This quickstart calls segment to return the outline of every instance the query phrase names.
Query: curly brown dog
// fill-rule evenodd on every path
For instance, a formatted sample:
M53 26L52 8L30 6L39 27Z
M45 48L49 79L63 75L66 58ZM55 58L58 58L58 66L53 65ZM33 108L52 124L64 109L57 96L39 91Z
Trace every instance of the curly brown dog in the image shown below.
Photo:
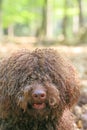
M77 102L79 95L79 84L77 75L75 70L71 63L59 53L55 50L51 49L37 49L32 52L29 52L29 50L22 50L15 53L10 56L10 57L2 59L0 63L0 130L74 130L73 121L73 117L70 111L70 108Z

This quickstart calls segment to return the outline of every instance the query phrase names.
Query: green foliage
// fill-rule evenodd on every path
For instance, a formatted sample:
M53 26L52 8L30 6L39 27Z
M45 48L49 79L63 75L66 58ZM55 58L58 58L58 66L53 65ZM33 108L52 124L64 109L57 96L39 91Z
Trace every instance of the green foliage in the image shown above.
M68 17L78 15L79 14L79 10L76 8L70 8L66 9L66 14ZM64 9L65 8L58 8L55 12L55 16L59 18L63 18L65 14Z
M27 23L32 23L33 20L34 22L37 18L37 16L39 20L40 19L42 18L42 7L44 6L45 0L3 0L3 22L5 27L7 27L11 24L20 23L22 24L23 22L23 24L29 22ZM64 5L66 1L67 0L60 0L62 1L58 0L52 0L50 1L52 5L53 4L55 16L57 18L63 17L64 15ZM69 16L73 16L78 14L78 8L73 6L75 5L73 4L77 5L74 3L78 2L75 0L73 1L68 1L68 4L66 10L66 15Z
M5 27L7 27L11 24L19 23L23 23L23 24L28 22L29 23L30 23L36 19L36 18L40 16L41 13L40 12L38 9L38 8L42 7L44 1L43 0L39 1L41 0L34 1L36 0L3 0L3 22Z

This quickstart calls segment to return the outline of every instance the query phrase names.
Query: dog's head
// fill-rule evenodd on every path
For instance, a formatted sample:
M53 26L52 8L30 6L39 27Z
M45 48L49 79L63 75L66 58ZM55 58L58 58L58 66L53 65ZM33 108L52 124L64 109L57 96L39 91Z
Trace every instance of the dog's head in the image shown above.
M21 51L15 53L9 57L10 58L4 60L1 64L1 68L0 73L1 71L0 81L2 88L3 93L8 96L11 97L11 103L13 100L14 104L17 104L18 108L21 108L24 112L28 111L30 113L29 114L34 112L42 114L43 113L49 113L49 111L54 111L54 109L58 111L62 111L67 107L72 107L74 103L78 100L79 94L79 85L77 76L76 71L70 62L66 58L56 51L52 49L36 49L35 51L31 52L27 51L29 50Z
M28 91L32 88L38 91L37 88L42 90L39 90L40 91L44 90L43 91L44 94L42 94L45 98L46 102L47 103L45 104L39 104L35 102L34 106L35 107L37 107L38 110L41 107L47 107L47 105L46 104L50 104L52 106L50 107L58 106L62 105L62 108L68 107L72 107L76 102L78 100L79 94L79 83L77 74L75 69L71 63L66 58L56 51L52 49L46 49L38 50L38 49L29 54L31 55L29 56L28 57L28 53L24 53L27 55L26 61L27 59L25 66L21 65L21 69L23 69L25 70L24 73L25 78L24 78L20 80L23 84L23 81L26 78L29 81L26 86L29 90ZM25 84L24 84L23 88L24 94L27 89L26 90ZM19 65L23 60L23 58L19 58ZM32 97L32 101L34 102L34 100ZM53 104L51 104L52 102L53 100ZM21 71L22 72L24 70L21 70ZM35 103L37 105L35 106ZM29 73L26 72L28 71ZM37 83L34 83L35 82ZM47 101L48 100L50 101Z

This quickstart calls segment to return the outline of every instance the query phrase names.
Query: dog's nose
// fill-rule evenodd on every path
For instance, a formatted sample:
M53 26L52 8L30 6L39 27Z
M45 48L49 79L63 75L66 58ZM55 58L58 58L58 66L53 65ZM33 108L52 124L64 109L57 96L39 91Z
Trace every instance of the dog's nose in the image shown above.
M42 90L36 90L32 93L32 97L36 100L41 99L42 100L46 99L46 92Z

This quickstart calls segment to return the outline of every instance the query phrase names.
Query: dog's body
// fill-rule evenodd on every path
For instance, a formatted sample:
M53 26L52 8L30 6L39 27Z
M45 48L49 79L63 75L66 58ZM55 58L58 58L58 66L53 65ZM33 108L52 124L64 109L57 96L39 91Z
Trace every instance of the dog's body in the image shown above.
M23 51L23 50L16 53L15 53L8 58L3 59L0 64L0 130L69 130L74 130L73 116L72 115L70 111L70 109L77 100L79 95L79 85L76 73L74 67L64 58L58 53L54 50L50 49L44 49L40 50L36 50L32 52L30 52L27 50Z

